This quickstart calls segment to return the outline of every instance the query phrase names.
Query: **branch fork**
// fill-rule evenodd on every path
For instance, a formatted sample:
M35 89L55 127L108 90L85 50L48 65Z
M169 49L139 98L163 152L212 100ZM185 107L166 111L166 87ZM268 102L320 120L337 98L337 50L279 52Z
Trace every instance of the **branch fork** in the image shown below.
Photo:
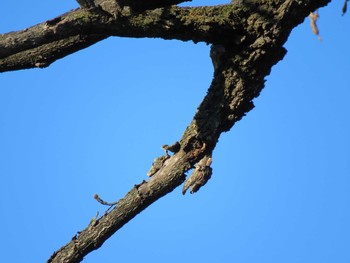
M185 173L194 168L192 175L186 181L182 190L184 195L188 190L193 194L208 182L211 176L212 153L221 134L227 131L249 111L254 107L253 99L257 97L265 85L265 78L270 72L272 66L282 59L286 53L283 46L293 28L299 24L313 11L327 4L331 0L318 0L300 1L290 0L256 1L236 0L230 4L212 7L181 8L173 5L187 0L94 0L77 0L81 7L50 21L49 28L43 23L25 30L0 35L0 72L35 67L44 67L58 59L82 49L110 36L135 37L157 37L165 39L175 39L186 41L213 43L211 54L214 67L214 77L206 95L199 107L192 121L186 129L178 145L164 145L165 154L155 159L148 174L150 178L133 187L122 199L113 203L105 202L96 194L95 199L102 204L114 207L101 217L93 219L92 223L51 256L48 262L80 262L85 255L98 248L112 235L138 214L158 199L169 193L182 184L186 178ZM100 16L95 12L87 12L97 6L112 15L116 9L116 4L120 5L127 14L120 17ZM56 31L52 30L55 24L64 21ZM173 156L167 151L174 151Z

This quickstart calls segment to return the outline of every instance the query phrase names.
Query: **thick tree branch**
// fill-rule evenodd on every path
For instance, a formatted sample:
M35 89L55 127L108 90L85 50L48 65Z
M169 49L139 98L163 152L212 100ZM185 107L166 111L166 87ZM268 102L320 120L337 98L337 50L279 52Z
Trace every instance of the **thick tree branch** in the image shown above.
M211 85L193 120L186 130L180 142L180 149L172 156L164 160L150 179L134 186L118 203L114 209L100 218L92 220L88 227L74 236L70 242L52 255L48 262L80 262L86 254L99 247L120 228L135 216L155 201L173 190L185 180L185 173L197 163L206 162L202 166L210 166L212 152L222 132L227 131L249 111L254 107L252 100L257 97L264 86L264 79L270 72L272 66L282 59L286 52L283 46L292 28L307 16L314 6L301 6L294 5L294 0L280 2L280 6L275 6L274 11L269 12L269 19L257 12L255 17L251 18L251 30L255 29L256 40L238 48L227 44L217 44L212 46L211 55L214 67L214 77ZM200 183L205 183L208 178L199 177ZM289 14L294 13L294 16L288 15L289 21L283 19L287 16L280 13ZM325 5L328 1L323 1L319 6ZM263 9L270 6L258 6ZM279 25L278 18L283 22Z
M258 96L264 86L264 79L270 72L272 66L282 59L286 52L283 46L293 28L304 20L310 12L327 4L330 0L311 0L307 1L285 0L237 0L231 4L214 7L180 8L175 6L143 11L151 6L141 1L126 1L96 0L96 9L82 3L83 7L46 22L22 31L0 35L0 71L4 71L34 67L45 67L57 59L86 47L109 36L150 37L212 43L211 56L214 67L214 77L208 92L191 122L185 131L180 141L180 148L171 156L165 158L149 180L134 186L118 203L116 207L99 218L94 218L86 228L73 237L71 241L53 254L47 262L80 262L85 255L98 248L112 235L125 224L155 201L173 190L184 182L187 172L199 163L196 179L200 186L207 182L210 176L197 175L201 167L209 167L213 150L222 132L227 131L249 111L254 107L253 99ZM163 0L166 5L182 1ZM136 4L132 8L128 8L132 3ZM118 4L125 3L125 7Z
M78 9L30 28L17 32L0 35L0 72L39 66L43 67L66 55L77 51L109 36L136 37L156 37L166 39L176 39L186 41L190 40L197 42L241 44L242 40L248 40L254 38L249 35L249 31L245 30L249 15L248 11L244 10L243 6L225 5L226 6L212 7L184 8L175 7L158 9L135 14L129 10L114 9L115 13L113 15L101 9L95 9L91 11L83 9ZM69 46L64 42L70 42ZM39 58L36 54L42 54Z
M269 19L270 23L278 22L284 27L293 28L305 18L304 13L295 16L295 12L316 9L316 1L303 1L301 5L296 1L285 1L279 8L283 10L288 7L289 13L278 12L276 17L273 13L277 5L268 6L267 1L252 1L238 0L231 4L212 7L180 8L175 6L168 8L161 8L140 13L116 6L111 4L111 0L95 0L102 5L98 8L88 9L77 9L56 18L24 30L0 35L0 72L36 67L46 67L56 60L82 49L110 36L132 37L139 38L144 37L170 39L176 39L184 41L202 42L235 46L239 49L241 45L246 45L255 40L255 28L257 24ZM268 7L264 9L263 5Z

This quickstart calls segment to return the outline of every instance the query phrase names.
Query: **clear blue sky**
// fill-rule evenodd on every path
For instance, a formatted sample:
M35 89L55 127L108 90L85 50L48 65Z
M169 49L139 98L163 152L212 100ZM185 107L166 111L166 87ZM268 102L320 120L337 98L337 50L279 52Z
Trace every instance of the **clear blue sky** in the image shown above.
M319 26L323 42L319 42L311 32L308 19L292 33L287 44L288 54L273 70L260 97L255 100L256 108L251 112L230 131L222 136L214 154L212 179L197 194L182 196L180 187L147 209L106 242L102 248L86 257L84 262L148 262L157 263L164 262L311 263L350 263L350 106L349 27L350 15L340 16L343 1L334 1L330 6L320 11ZM212 67L209 57L209 45L186 42L143 39L111 38L56 62L46 69L36 69L5 73L0 75L0 220L1 242L0 257L3 262L45 262L54 250L69 241L76 232L84 228L97 211L103 212L104 208L93 199L93 194L98 193L104 200L113 201L119 199L135 184L145 179L153 159L162 154L161 145L179 140L206 91L212 78ZM54 17L78 6L75 1L34 1L3 1L0 5L0 33L22 29ZM229 1L194 1L194 4L215 4Z

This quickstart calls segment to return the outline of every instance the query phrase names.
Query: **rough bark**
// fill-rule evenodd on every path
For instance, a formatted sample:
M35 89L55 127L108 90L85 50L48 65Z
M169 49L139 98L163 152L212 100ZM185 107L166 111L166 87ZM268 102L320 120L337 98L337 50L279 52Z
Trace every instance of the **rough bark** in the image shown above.
M253 99L258 96L264 86L264 79L270 72L272 66L282 59L286 53L283 46L293 28L299 24L315 9L326 5L331 0L237 0L230 4L211 7L182 8L177 6L168 6L185 1L169 0L151 2L126 0L122 1L96 0L91 6L91 0L84 4L80 1L82 7L51 20L21 31L0 35L0 72L35 67L45 67L56 60L95 43L110 36L149 37L211 43L211 56L214 68L214 77L206 95L199 107L192 121L186 129L180 141L180 146L171 157L167 152L150 179L134 186L118 203L112 210L91 221L87 228L75 235L69 243L53 253L48 262L80 262L85 255L98 248L112 235L126 223L155 201L173 190L185 181L187 172L198 164L206 163L210 165L212 153L221 133L227 131L249 111L254 107ZM208 179L202 180L196 187L197 191Z

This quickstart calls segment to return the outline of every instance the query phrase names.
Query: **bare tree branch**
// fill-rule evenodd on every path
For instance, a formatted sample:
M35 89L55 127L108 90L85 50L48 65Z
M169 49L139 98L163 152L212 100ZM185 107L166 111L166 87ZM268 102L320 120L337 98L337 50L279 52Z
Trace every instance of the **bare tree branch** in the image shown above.
M44 67L62 57L86 47L109 36L136 37L157 37L165 39L176 39L186 41L191 40L195 42L240 44L242 39L252 39L248 32L244 30L249 14L241 6L225 5L217 7L183 8L175 7L146 11L141 14L134 14L129 11L122 11L115 9L116 15L114 16L101 10L95 9L91 12L84 9L77 9L56 18L24 30L0 35L0 72L35 67Z
M212 45L211 56L215 69L214 78L206 96L200 106L193 120L186 130L180 142L181 149L172 156L166 159L150 179L134 186L112 211L95 220L84 230L77 235L73 237L72 241L53 254L48 262L78 262L89 252L99 247L114 233L126 223L156 200L170 192L185 181L185 173L201 160L205 160L204 166L210 165L212 152L222 132L228 130L249 111L254 107L252 100L257 97L264 86L264 77L269 74L272 66L282 59L286 52L282 45L286 40L292 28L290 24L300 23L309 13L310 8L304 12L298 12L305 17L297 16L282 28L273 19L267 20L263 19L259 16L253 21L256 34L255 41L241 48L238 54L236 46L224 45ZM291 4L283 5L284 9L276 9L275 17L284 18L279 12L296 12L295 6L289 0ZM328 3L324 0L323 4Z
M175 7L157 9L140 13L135 13L128 10L122 10L115 6L103 9L97 8L90 10L80 9L74 10L61 16L24 30L0 35L0 72L36 67L46 67L56 60L93 44L110 36L134 37L139 38L144 37L170 39L176 39L184 41L202 42L235 46L239 49L239 45L244 45L255 40L255 23L268 19L273 23L277 22L284 27L292 28L305 17L302 13L299 21L288 19L295 14L278 12L281 17L274 16L273 11L269 9L263 10L257 1L249 1L237 0L232 4L210 7L183 8ZM315 1L306 1L301 6L295 1L285 1L283 5L290 5L291 10L306 6L311 10L316 9ZM110 3L110 0L101 0L103 4Z
M201 41L213 44L211 48L211 56L214 67L214 77L207 94L200 105L192 121L186 129L173 155L164 159L149 180L136 185L122 198L112 210L107 212L100 218L93 218L88 226L82 231L73 236L72 240L53 254L47 262L80 262L85 255L98 248L112 235L125 224L151 204L183 183L186 177L186 172L197 166L201 173L200 167L210 167L212 153L222 132L227 131L249 111L254 107L253 101L260 93L264 86L264 78L270 73L272 66L282 59L286 53L283 46L293 28L303 21L312 11L329 3L331 0L308 0L303 1L287 0L238 0L231 4L214 7L187 8L169 7L139 12L111 5L111 0L95 1L102 7L90 10L78 9L46 22L25 30L6 34L0 36L0 70L4 71L37 66L45 66L59 58L76 51L112 35L117 36L144 37L157 37L168 39L191 40L195 42ZM208 175L197 175L197 181L201 187L208 179ZM184 2L168 0L163 3ZM135 5L143 6L140 1L135 1ZM125 0L124 3L133 3ZM143 8L149 7L146 3Z

